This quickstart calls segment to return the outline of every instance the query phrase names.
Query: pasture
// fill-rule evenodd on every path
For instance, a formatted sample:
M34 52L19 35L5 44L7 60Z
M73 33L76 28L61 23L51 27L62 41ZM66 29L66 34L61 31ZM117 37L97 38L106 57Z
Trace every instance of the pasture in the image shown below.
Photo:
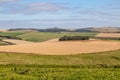
M23 35L19 35L16 37L22 38L24 40L35 42L41 42L45 41L56 38L59 38L66 35L71 36L85 36L94 37L97 33L83 32L82 33L76 32L65 32L57 33L43 32L30 32L32 33L21 34Z
M6 32L0 32L0 36L8 36L15 37L19 35L21 35L26 33L28 32L20 31L10 31Z

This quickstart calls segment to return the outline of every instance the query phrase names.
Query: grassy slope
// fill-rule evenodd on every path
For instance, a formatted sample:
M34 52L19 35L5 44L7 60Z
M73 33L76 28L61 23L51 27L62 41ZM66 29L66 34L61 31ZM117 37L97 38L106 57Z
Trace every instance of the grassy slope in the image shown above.
M11 31L9 32L0 32L0 35L3 36L12 36L12 37L16 36L27 33L23 31Z
M45 55L27 54L15 54L1 53L0 56L0 80L38 80L119 80L120 78L120 50L116 51L104 52L99 53L87 54L75 55L53 56ZM117 67L119 68L114 68Z
M46 41L47 40L61 37L65 35L69 35L67 36L71 35L69 36L77 35L84 36L88 36L92 37L96 35L98 33L85 33L81 32L83 33L71 32L67 32L59 33L55 33L41 32L29 32L25 31L27 32L23 31L12 31L8 32L0 32L0 35L3 36L8 36L22 38L24 40L36 42Z
M19 31L11 31L9 32L0 32L0 36L8 36L15 37L19 35L25 34L27 32ZM4 41L0 41L0 45L10 45L10 44ZM2 39L1 37L0 39Z
M75 35L84 36L88 36L92 37L96 35L98 33L80 33L70 32L56 33L49 33L45 32L47 33L43 32L31 32L33 33L29 33L17 36L25 40L29 41L38 42L45 41L51 39L57 38L61 37L65 35L71 36Z
M98 54L94 53L92 54L88 54L72 55L58 55L60 56L56 55L44 55L28 54L14 54L4 53L0 53L0 64L34 64L45 65L43 64L48 65L53 65L51 64L58 65L84 65L82 66L86 65L84 66L89 65L99 65L104 64L109 66L110 65L119 65L120 63L120 49L119 51L115 51L96 53Z

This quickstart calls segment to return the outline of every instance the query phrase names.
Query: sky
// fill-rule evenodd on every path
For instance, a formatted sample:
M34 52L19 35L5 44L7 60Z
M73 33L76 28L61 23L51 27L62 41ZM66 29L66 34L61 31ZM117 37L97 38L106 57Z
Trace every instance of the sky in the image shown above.
M120 0L0 0L0 29L19 28L40 28L38 29L50 28L55 27L71 29L79 28L94 27L120 27Z

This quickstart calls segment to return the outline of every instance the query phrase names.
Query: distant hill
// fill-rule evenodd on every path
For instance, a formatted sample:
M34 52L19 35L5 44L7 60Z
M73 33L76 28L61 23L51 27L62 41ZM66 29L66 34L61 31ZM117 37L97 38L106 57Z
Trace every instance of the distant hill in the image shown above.
M74 31L79 32L96 32L109 33L120 33L120 28L116 27L101 27L97 28L89 28L77 29Z
M69 32L70 30L58 28L56 27L54 28L43 29L39 29L39 31L44 32Z
M55 27L55 28L42 29L38 29L30 28L25 29L23 28L9 29L9 31L34 31L47 32L68 32L69 30L59 28Z
M116 33L120 32L120 28L116 27L104 27L100 28L92 28L91 31L102 32L114 33L118 32Z
M95 32L90 29L92 28L84 28L82 29L77 29L73 31L75 32Z
M30 28L25 29L23 28L13 28L15 29L10 29L7 31L28 31L29 32L34 31L38 31L38 29Z
M55 27L55 28L39 29L29 28L25 29L23 28L9 29L9 31L33 31L46 32L96 32L109 33L120 33L120 28L118 27L106 27L92 28L94 27L88 28L84 28L76 29L71 31L70 29L68 30L69 29L64 29Z

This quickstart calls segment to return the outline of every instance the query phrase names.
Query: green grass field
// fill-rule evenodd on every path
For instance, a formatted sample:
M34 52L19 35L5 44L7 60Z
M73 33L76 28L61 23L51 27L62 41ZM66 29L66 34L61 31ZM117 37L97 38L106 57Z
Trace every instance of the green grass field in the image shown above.
M104 68L75 68L59 67L52 67L36 66L13 66L7 65L5 66L0 66L0 80L119 80L120 78L120 69L118 68L106 68L108 69Z
M42 55L32 54L8 53L0 53L0 80L119 80L120 78L120 50L116 51L113 51L97 53L86 54L74 55Z
M19 35L21 35L26 33L28 32L20 31L11 31L7 32L0 32L0 36L8 36L15 37Z
M75 36L73 35L80 36L85 36L94 37L97 33L83 32L82 33L76 32L68 32L54 33L50 32L52 33L48 32L32 32L18 31L11 31L9 32L0 32L0 36L4 36L17 37L27 41L38 42L46 41L51 39L58 38L59 38L66 35L69 36Z
M25 34L27 32L19 31L11 31L9 32L0 32L0 36L6 36L15 37L19 35ZM3 45L11 45L9 43L1 40L0 43L1 47ZM3 39L3 37L0 37L0 39Z
M70 32L54 33L42 32L33 32L25 34L21 35L19 35L16 37L22 38L24 40L36 42L39 42L48 40L56 38L59 38L66 35L69 36L76 36L74 35L79 36L86 36L93 37L98 33L87 33L89 32L84 33Z

